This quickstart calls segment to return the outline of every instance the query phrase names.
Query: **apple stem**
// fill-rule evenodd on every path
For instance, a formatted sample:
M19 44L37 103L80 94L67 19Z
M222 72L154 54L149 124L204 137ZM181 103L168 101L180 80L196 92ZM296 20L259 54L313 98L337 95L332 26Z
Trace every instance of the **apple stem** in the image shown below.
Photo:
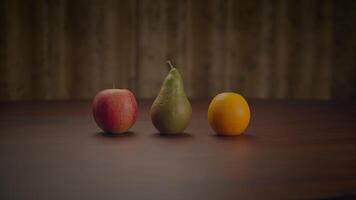
M175 68L169 59L167 62L170 67L170 69L171 69Z
M112 89L116 89L116 85L114 80L112 83Z

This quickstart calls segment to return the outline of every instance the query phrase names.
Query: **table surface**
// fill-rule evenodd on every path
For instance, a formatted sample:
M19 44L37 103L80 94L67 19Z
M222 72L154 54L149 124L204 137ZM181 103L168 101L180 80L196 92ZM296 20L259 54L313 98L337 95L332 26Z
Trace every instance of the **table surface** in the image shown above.
M207 113L208 101L193 101L193 119L185 134L173 137L159 135L151 123L149 115L149 108L152 101L139 101L138 118L130 133L114 137L100 132L91 115L91 106L89 101L25 102L0 103L0 199L171 199L320 199L356 199L356 102L301 101L281 100L250 100L252 115L252 121L245 135L234 137L216 136L207 123Z

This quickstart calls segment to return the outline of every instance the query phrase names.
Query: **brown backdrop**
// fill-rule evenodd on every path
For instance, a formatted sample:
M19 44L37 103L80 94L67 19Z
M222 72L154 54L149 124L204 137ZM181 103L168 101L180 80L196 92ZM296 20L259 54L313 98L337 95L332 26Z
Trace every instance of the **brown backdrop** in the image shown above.
M356 27L356 1L348 0L169 0L74 0L39 0L35 1L17 0L0 0L0 100L40 99L75 99L90 98L99 90L110 87L114 81L121 88L131 88L139 98L153 98L158 92L161 82L168 70L165 61L171 58L183 74L187 93L194 98L209 97L223 91L236 91L248 97L289 98L310 98L321 99L338 98L349 99L355 97L356 91L355 71Z

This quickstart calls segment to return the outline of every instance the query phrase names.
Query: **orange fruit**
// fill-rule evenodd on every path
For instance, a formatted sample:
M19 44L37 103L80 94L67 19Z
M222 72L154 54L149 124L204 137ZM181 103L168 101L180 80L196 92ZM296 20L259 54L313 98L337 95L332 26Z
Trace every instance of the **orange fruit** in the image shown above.
M250 119L250 111L249 106L246 100L240 95L236 93L230 92L226 92L216 95L212 100L209 106L208 113L208 119L210 126L214 129L217 134L224 135L240 135L245 131L248 126Z

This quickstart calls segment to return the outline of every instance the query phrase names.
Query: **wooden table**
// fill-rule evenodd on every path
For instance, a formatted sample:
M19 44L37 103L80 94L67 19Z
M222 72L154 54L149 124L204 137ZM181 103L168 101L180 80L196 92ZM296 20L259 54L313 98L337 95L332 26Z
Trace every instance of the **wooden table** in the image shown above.
M329 199L356 198L356 104L351 102L260 100L250 100L252 112L252 122L245 135L236 137L217 137L208 125L206 116L208 101L193 101L193 119L185 134L179 137L160 136L152 125L148 114L151 101L139 101L139 118L129 134L113 137L101 133L92 118L90 102L28 102L0 103L0 199L150 199L154 200L163 199L171 200L178 199L290 199Z

